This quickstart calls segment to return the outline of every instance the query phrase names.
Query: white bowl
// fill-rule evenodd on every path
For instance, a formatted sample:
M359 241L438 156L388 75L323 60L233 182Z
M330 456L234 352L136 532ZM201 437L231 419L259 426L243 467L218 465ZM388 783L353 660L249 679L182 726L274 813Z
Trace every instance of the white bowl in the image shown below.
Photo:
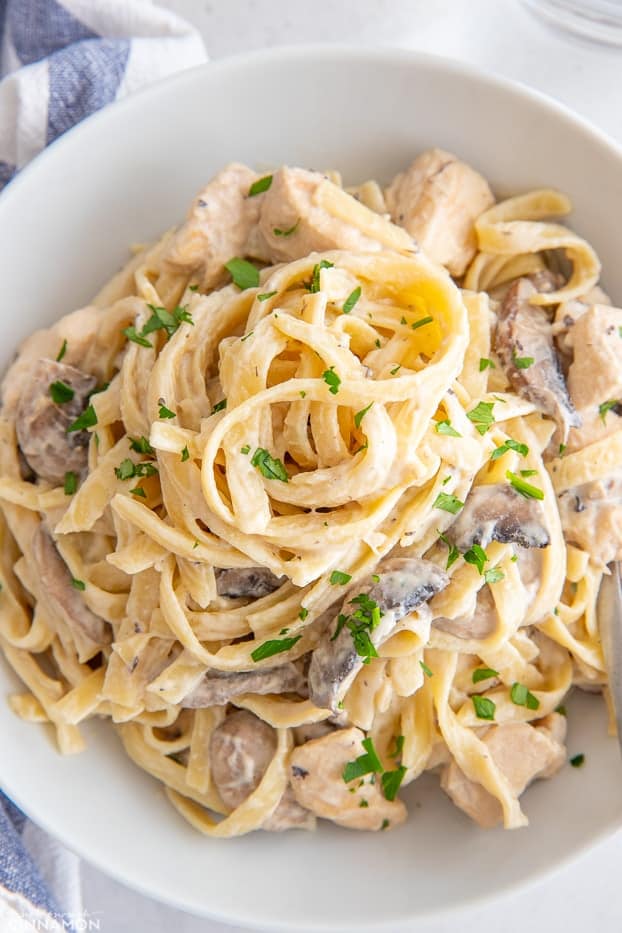
M436 145L455 151L482 171L500 194L551 184L569 193L576 205L572 223L596 246L604 265L606 287L622 300L622 213L622 155L605 138L565 110L534 93L451 62L395 50L367 51L328 48L274 50L235 58L184 73L100 113L60 139L10 186L0 199L0 255L3 267L0 366L6 365L21 337L84 303L125 259L128 244L151 237L181 218L194 192L219 168L234 158L260 167L284 162L318 168L337 167L351 183L373 176L386 181L423 148ZM45 728L20 722L0 701L0 783L33 819L98 867L139 890L193 912L269 930L357 930L401 923L494 896L546 873L622 824L622 774L616 741L606 737L606 712L601 697L579 697L570 704L570 754L585 752L587 762L580 771L567 766L554 780L536 783L523 798L531 827L516 832L480 831L450 803L429 774L406 789L411 815L407 824L393 832L362 835L324 824L317 833L257 834L228 841L208 840L192 830L169 806L160 786L128 760L107 722L87 726L88 751L70 759L58 755ZM15 690L15 678L0 665L0 693Z

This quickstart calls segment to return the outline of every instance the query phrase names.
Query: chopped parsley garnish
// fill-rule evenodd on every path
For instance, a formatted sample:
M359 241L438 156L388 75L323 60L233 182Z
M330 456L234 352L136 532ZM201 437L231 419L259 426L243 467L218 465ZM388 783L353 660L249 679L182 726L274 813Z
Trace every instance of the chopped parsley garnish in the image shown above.
M62 360L66 353L67 349L67 341L68 340L64 339L61 347L56 357L56 361L59 362Z
M227 404L227 400L228 399L224 398L214 405L211 413L213 414L226 409Z
M351 581L352 577L351 575L345 572L338 570L334 570L331 574L329 582L333 585L345 585Z
M167 408L163 402L160 402L159 411L159 417L163 419L171 419L176 417L176 413Z
M240 452L245 455L247 455L250 451L250 445L247 444L240 448Z
M479 434L484 435L495 421L493 414L494 403L486 402L481 402L473 409L467 413L467 417L473 422Z
M281 460L277 458L272 457L268 450L261 448L257 448L251 460L252 465L257 468L264 477L271 480L278 480L284 482L288 482L289 478L285 468Z
M582 753L580 753L570 758L569 762L572 767L577 768L581 767L584 763L585 759L585 755Z
M272 639L265 642L251 652L251 657L253 661L257 662L272 656L291 649L300 639L301 635L289 637L281 639Z
M562 703L555 708L555 712L561 714L559 715L567 716L567 712L566 708Z
M373 583L377 583L376 584L380 582L380 575L378 574L372 574L371 578Z
M409 324L405 316L402 316L400 320L400 324L405 325Z
M512 686L510 692L510 698L515 705L523 706L529 709L534 710L538 709L540 705L540 701L531 693L525 685L515 682Z
M260 277L258 268L251 263L239 257L235 257L225 263L224 267L231 275L234 284L242 290L250 288L258 287L260 282Z
M390 820L386 818L384 818L381 825L381 831L385 830L386 829L390 826Z
M441 509L455 515L463 507L464 503L453 495L440 492L437 496L432 507Z
M132 325L125 328L122 332L127 338L130 341L144 347L150 348L154 345L149 341L138 333L135 326Z
M433 322L434 318L430 316L425 317L411 324L411 328L414 330Z
M449 551L447 559L446 569L449 569L456 560L460 557L460 553L457 547L451 543L444 533L439 533L439 537L441 541L447 545Z
M166 308L152 305L148 303L147 306L153 314L145 324L140 335L143 338L151 333L161 329L165 330L169 339L176 332L182 322L188 323L194 326L194 322L190 313L183 307L178 306L173 309L173 312L169 312Z
M252 331L248 333L241 337L241 342L245 342L248 339L253 336L254 332L255 331Z
M302 390L299 393L300 396L303 400L306 396L306 391Z
M472 700L477 718L485 720L494 720L495 716L496 704L489 698L477 695L473 695Z
M472 681L474 685L484 680L494 677L498 677L498 672L492 668L479 668L473 671L472 676Z
M273 234L278 237L288 237L292 235L297 229L301 220L300 216L293 225L289 228L285 229L277 228L273 228Z
M92 404L89 404L85 410L67 429L67 433L82 430L97 425L97 416L94 408Z
M49 388L50 396L55 404L64 404L70 401L74 398L75 393L73 388L61 380L59 380L50 384Z
M268 190L272 184L273 176L271 173L270 175L264 176L255 181L250 187L248 193L248 197L252 197L262 193Z
M256 299L261 302L265 301L277 294L276 290L265 293L261 293L256 296Z
M331 394L335 395L338 393L341 382L340 378L334 371L334 366L323 372L322 377L328 386Z
M359 803L359 808L366 808L369 806L368 802L365 798L361 798L360 802ZM353 788L351 788L351 792L352 791L356 790Z
M298 615L301 620L303 621L307 618L308 614L308 609L304 608L306 607L301 607L301 608Z
M199 284L197 283L198 284L193 284L189 286L188 285L189 290L193 292L197 292L199 288Z
M406 766L400 765L397 769L383 773L381 779L382 787L385 798L390 801L394 800L407 770Z
M190 456L189 450L187 446L187 445L182 449L181 454L181 462L185 462L189 460Z
M491 359L487 358L480 358L479 365L479 371L482 372L489 368L494 369L496 368L494 363Z
M357 303L361 295L362 288L359 286L352 291L345 301L342 309L343 313L350 313Z
M486 552L479 544L473 544L463 555L465 562L475 566L481 576L484 572L484 566L488 559Z
M419 663L425 675L429 678L433 676L433 673L430 668L426 665L424 661L420 660Z
M525 356L527 357L521 357L513 356L513 362L515 367L520 370L529 368L534 364L535 360L533 357Z
M335 264L326 260L322 260L313 267L312 275L310 283L306 286L307 290L312 293L316 293L320 291L320 270L333 267Z
M448 420L442 420L444 421L437 422L435 426L435 430L437 434L449 436L459 437L463 436L450 424L452 423Z
M371 774L382 771L382 764L375 749L371 738L367 738L361 741L366 754L360 756L353 761L346 763L343 770L342 775L344 782L348 783L367 774Z
M395 376L400 369L401 367L401 364L398 364L390 370L390 374Z
M118 479L125 480L132 478L136 475L136 470L134 462L131 459L125 458L118 467L115 468L115 474Z
M564 453L567 448L566 444L561 443L559 446L559 450L558 453L559 457L562 457Z
M389 756L396 759L400 757L402 753L405 739L404 735L399 735L394 737L395 745L393 749L388 752Z
M528 477L533 476L538 474L538 471L534 469L526 469L524 470L520 470L520 475L523 477Z
M78 480L77 474L73 471L69 471L65 473L64 482L64 491L65 495L72 495L76 492L77 488Z
M604 424L605 423L606 415L610 410L616 408L620 404L620 400L615 399L613 400L609 400L602 403L598 406L599 415Z
M378 337L375 341L375 344L376 348L380 349L382 345L380 340Z
M504 579L505 575L502 569L495 567L489 569L484 572L484 579L487 584L493 584L498 582Z
M129 440L131 449L135 451L147 455L154 455L154 450L145 436L141 436L140 438L134 438L130 437Z
M526 444L518 442L511 438L507 438L502 444L495 449L490 457L491 461L495 461L509 451L513 451L522 456L526 456L529 452L529 448Z
M354 419L355 428L359 429L362 421L364 417L374 404L372 400L364 409L360 410L355 414Z
M80 591L85 591L86 587L84 581L77 579L72 577L71 581L71 585L76 589Z
M514 489L525 498L533 498L539 500L544 500L544 494L543 490L530 484L516 474L510 471L506 471L506 477Z

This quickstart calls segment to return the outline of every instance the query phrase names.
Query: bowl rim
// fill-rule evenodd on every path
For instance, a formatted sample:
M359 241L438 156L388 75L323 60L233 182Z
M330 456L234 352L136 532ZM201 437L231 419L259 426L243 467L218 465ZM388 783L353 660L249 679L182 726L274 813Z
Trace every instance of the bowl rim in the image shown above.
M201 64L162 78L132 94L93 113L59 137L34 157L9 183L0 194L0 224L5 208L48 160L61 157L65 149L72 146L76 134L86 136L110 120L116 120L151 99L156 99L164 86L175 85L181 93L187 85L190 89L203 73L223 75L263 63L293 65L304 60L319 65L328 60L337 60L346 67L351 62L368 62L422 66L432 73L447 74L502 91L509 97L526 101L590 140L619 161L622 172L622 145L586 118L550 96L519 81L486 71L476 65L445 56L389 45L378 47L340 43L306 43L279 45L263 49L248 50ZM355 930L384 931L395 930L395 923L456 917L462 911L480 908L500 899L537 886L581 858L587 852L619 832L622 827L622 816L558 859L539 874L507 883L490 893L465 896L458 903L426 908L415 917L411 914L389 920L373 921L349 925L319 922L307 927L303 922L293 927L290 921L261 919L246 913L234 915L212 910L197 903L189 904L168 891L160 893L145 883L128 879L79 842L68 841L50 828L46 814L22 799L19 789L3 781L2 789L36 824L89 864L116 881L146 897L197 917L210 918L226 924L236 923L260 931L291 933L350 933Z

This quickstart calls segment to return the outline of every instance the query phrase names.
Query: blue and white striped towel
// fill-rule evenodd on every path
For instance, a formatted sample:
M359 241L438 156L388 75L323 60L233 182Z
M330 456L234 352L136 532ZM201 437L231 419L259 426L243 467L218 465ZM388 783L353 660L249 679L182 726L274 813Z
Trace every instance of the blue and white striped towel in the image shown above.
M82 119L111 102L163 76L206 61L206 53L200 34L183 20L146 0L0 0L0 189L43 148ZM26 933L94 928L83 924L89 920L82 907L79 860L31 823L4 795L0 793L0 932L5 933Z

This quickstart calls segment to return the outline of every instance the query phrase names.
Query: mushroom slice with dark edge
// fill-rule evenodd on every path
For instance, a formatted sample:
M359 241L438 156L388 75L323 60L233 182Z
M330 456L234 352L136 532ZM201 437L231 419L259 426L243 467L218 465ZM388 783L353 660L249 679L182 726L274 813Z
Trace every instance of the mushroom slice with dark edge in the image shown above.
M278 577L265 567L251 567L249 568L238 568L222 569L218 567L215 571L217 592L219 596L234 598L242 598L258 599L270 594L277 589L286 581L287 577Z
M438 566L426 560L410 558L393 558L382 562L374 576L376 582L350 591L344 602L340 616L328 625L312 655L308 676L310 698L317 707L335 710L365 661L366 655L361 645L370 642L374 649L388 638L395 626L402 618L415 610L447 585L448 577Z
M492 541L503 543L514 543L527 548L531 547L544 548L550 544L550 536L544 524L544 512L541 505L537 500L524 497L508 484L478 485L471 490L457 518L446 532L447 538L458 548L463 551L467 550L475 544L485 547Z
M68 428L86 408L89 396L96 386L96 378L74 367L46 359L40 359L33 368L31 381L19 402L16 413L16 433L19 446L26 461L37 476L55 485L63 484L66 472L71 471L81 474L87 467L89 433L83 430L68 433ZM55 383L63 383L69 390L66 395L73 394L66 402L54 402L50 387Z
M41 524L33 536L32 552L41 583L41 596L55 613L63 619L75 638L80 661L84 662L95 656L101 648L111 642L111 630L109 624L90 610L85 603L81 591L74 586L71 575L56 547L52 538Z
M234 697L248 693L263 695L268 694L279 694L287 692L296 692L304 686L304 678L299 666L291 662L272 668L257 669L252 671L232 672L208 671L195 689L181 701L182 707L193 708L203 708L218 705L225 705Z
M277 739L275 730L267 723L248 711L239 710L229 715L214 731L210 741L210 758L212 777L216 788L224 804L232 810L240 806L259 785L276 751ZM313 829L315 825L315 817L296 801L289 785L276 808L261 827L272 832L293 828Z
M554 419L558 427L556 443L566 443L569 428L580 426L581 421L570 399L552 337L552 330L547 311L541 307L530 304L530 299L538 293L533 283L525 278L520 278L511 286L500 308L495 341L497 354L513 387L522 397L531 402L541 411Z

